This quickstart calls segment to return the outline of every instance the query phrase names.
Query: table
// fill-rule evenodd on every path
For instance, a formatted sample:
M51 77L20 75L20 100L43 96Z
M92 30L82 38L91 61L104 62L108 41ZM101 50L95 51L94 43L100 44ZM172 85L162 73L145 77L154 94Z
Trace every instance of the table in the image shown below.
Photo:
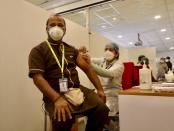
M120 127L120 131L174 131L174 93L158 92L156 92L152 90L144 90L136 88L132 88L130 89L121 91L119 94L119 109Z

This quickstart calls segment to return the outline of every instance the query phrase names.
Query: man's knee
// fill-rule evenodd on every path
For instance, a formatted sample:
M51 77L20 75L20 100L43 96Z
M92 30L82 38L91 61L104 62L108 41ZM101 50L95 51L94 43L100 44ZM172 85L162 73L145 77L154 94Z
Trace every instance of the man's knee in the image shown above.
M60 122L56 120L52 120L52 130L55 131L60 131L58 130L63 131L70 131L74 122L75 122L75 119L69 119L65 121L66 122L60 121Z
M103 103L104 104L99 104L97 107L97 111L102 112L105 114L108 114L109 112L109 108Z

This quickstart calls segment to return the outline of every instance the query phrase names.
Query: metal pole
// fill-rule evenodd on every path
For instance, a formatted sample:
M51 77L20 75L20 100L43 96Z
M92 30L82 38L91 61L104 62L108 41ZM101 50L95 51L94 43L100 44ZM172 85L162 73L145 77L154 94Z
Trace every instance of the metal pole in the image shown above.
M44 131L47 131L47 113L48 112L44 111Z

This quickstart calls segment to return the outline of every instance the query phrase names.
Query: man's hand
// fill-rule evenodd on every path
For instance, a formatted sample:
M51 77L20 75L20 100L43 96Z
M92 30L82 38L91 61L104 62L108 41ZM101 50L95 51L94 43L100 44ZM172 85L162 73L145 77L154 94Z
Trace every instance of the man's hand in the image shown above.
M60 97L55 101L54 106L54 117L53 115L54 119L58 119L58 121L62 121L63 119L64 123L66 121L66 117L68 114L69 119L72 119L72 115L71 114L72 108L70 104L62 97Z
M98 91L97 89L97 92L98 96L102 99L105 104L106 102L106 97L104 91Z

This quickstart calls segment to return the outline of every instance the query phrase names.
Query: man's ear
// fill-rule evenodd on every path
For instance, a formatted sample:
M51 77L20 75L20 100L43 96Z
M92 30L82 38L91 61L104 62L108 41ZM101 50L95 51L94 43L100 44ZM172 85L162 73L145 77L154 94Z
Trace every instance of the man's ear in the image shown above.
M64 35L66 34L66 28L65 26Z

